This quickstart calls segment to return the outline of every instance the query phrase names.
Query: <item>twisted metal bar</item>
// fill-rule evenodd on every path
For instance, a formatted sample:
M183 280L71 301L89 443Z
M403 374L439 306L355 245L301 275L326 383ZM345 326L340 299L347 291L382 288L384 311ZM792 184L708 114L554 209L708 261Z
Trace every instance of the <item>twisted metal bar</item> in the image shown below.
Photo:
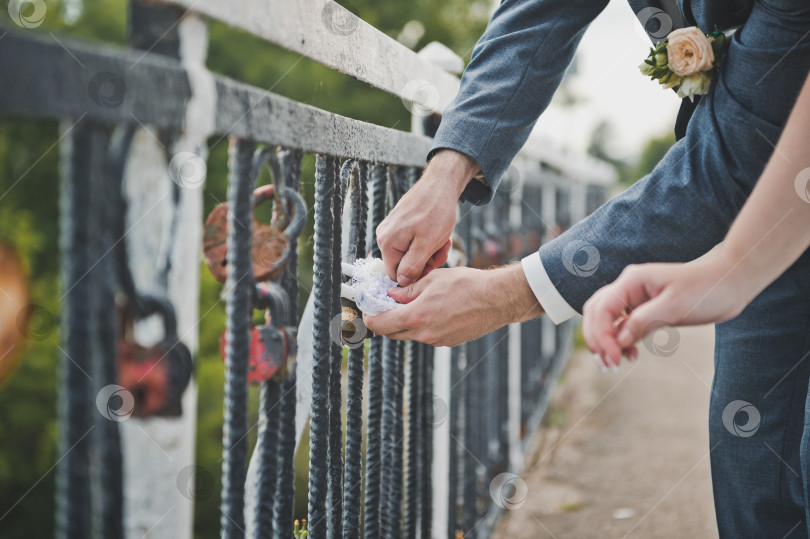
M362 485L363 391L365 345L350 349L348 361L346 437L344 478L343 536L349 538L360 537L360 511L362 500ZM349 161L343 165L342 174L351 175L351 223L347 259L353 261L364 253L368 203L367 187L368 181L368 164Z
M382 509L381 518L382 533L387 537L395 539L401 536L402 492L402 443L403 438L402 411L402 387L404 383L403 356L404 350L399 342L385 340L383 379L383 416L382 427L383 475L385 487L383 493L381 504ZM391 206L395 206L407 186L407 170L398 166L389 177L389 191Z
M331 344L331 356L329 376L329 437L328 460L329 477L328 482L328 538L333 539L342 537L343 529L343 460L342 405L342 345L339 339L333 338ZM342 222L343 200L348 179L340 171L340 162L336 157L332 162L335 179L335 188L332 198L332 214L334 219L332 237L332 269L330 322L336 316L340 317L340 287L342 279L341 266Z
M262 381L259 399L259 422L258 437L255 451L258 451L258 470L256 476L256 502L254 508L254 537L264 539L273 537L274 527L274 502L276 494L278 470L276 459L279 441L279 406L281 395L280 383L275 379ZM266 163L272 171L272 179L276 184L277 192L281 190L280 164L276 154L271 147L263 147L254 152L252 176L258 177L260 167ZM272 316L272 323L276 325L286 324L286 320L279 320Z
M309 535L314 539L321 539L327 536L328 525L326 507L328 495L329 415L329 380L332 343L330 339L329 329L331 318L332 288L332 261L333 221L331 197L335 188L336 180L334 158L318 154L316 158L314 271L313 282L314 308L312 384L312 404L310 426L310 463L308 513Z
M251 258L251 219L245 217L251 215L251 198L255 179L252 174L252 161L255 145L251 142L233 137L229 146L228 225L227 277L226 313L225 390L223 439L222 508L221 526L223 539L244 537L244 499L245 465L247 450L247 365L250 341L250 316L252 311L253 285Z
M383 337L375 336L371 339L369 351L369 397L367 427L366 486L365 499L364 532L366 538L375 539L382 536L381 507L381 492L382 438L381 434L383 395L383 366L382 361ZM372 239L369 251L376 257L380 257L380 249L376 242L376 228L385 217L386 203L387 168L385 165L375 164L371 173L373 191L372 200Z
M421 372L423 378L421 386L421 395L423 419L421 433L421 472L422 476L420 481L422 493L419 495L421 528L421 538L432 538L432 515L433 505L432 488L433 476L432 471L433 449L433 430L438 423L447 419L443 417L438 418L434 416L435 412L434 402L433 383L434 347L423 344Z
M422 445L420 436L423 432L424 420L424 403L421 399L422 380L421 367L423 360L423 344L416 342L409 342L410 351L408 365L408 458L406 474L405 521L404 537L409 538L416 538L421 502L419 496L421 492L422 467L424 462L424 456L421 451Z
M447 537L456 537L456 531L460 528L458 520L458 504L460 469L461 461L459 454L461 450L459 440L461 428L461 408L463 394L459 382L462 372L462 346L451 348L451 368L450 379L449 428L450 434L449 447L448 496L448 524Z
M94 493L94 527L99 537L114 539L123 538L123 466L118 423L98 413L95 417L96 429L94 433L96 450L95 466L91 466L93 482L96 486ZM94 211L102 221L98 227L99 253L106 253L115 249L117 240L125 236L126 206L123 194L123 180L124 168L135 129L131 124L115 129L103 177L97 179L97 191L102 195L94 199L97 205ZM99 260L95 270L98 274L92 279L96 284L98 295L95 310L98 346L93 356L95 392L117 381L116 318L110 314L115 312L115 296L117 283L113 275L131 277L128 271L118 271L115 257L103 257Z
M293 527L295 488L294 458L296 446L295 421L297 399L296 390L296 365L282 383L282 393L279 414L279 441L276 462L277 473L273 512L274 520L274 531L277 537L289 537L289 532ZM289 319L283 322L288 325L298 326L298 262L297 249L298 241L296 237L290 243L291 255L287 267L280 277L281 286L286 290L290 303ZM298 191L300 187L300 171L302 155L300 151L283 150L278 153L282 172L282 181L284 185Z
M259 467L256 479L257 490L254 520L254 537L263 539L273 537L274 527L273 511L276 492L278 470L275 460L275 456L278 450L279 434L279 414L278 407L281 395L279 382L272 379L262 383L260 393L259 440L257 448L260 452Z
M86 372L92 370L91 361L93 332L92 323L94 284L90 279L84 278L97 258L92 238L96 228L91 209L93 204L93 177L101 172L101 158L105 145L103 128L97 124L81 120L76 123L60 148L64 173L61 179L61 235L60 239L62 286L66 289L61 331L63 354L60 359L59 388L60 428L57 451L59 456L56 481L56 537L62 539L82 539L90 535L89 434L94 428L91 412L92 388Z

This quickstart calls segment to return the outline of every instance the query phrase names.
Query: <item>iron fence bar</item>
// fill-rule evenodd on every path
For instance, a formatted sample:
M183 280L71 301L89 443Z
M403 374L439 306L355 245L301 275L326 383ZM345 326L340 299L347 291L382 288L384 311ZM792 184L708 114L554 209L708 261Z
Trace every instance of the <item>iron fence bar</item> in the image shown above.
M277 487L277 481L278 469L276 461L276 456L278 452L280 418L278 408L281 398L281 390L279 381L272 379L262 382L260 390L259 430L256 450L260 452L257 479L257 492L253 518L254 537L264 539L274 537L274 519L273 510ZM283 530L278 530L280 535Z
M329 439L328 456L329 478L328 501L328 537L333 538L342 537L343 525L343 466L342 397L342 380L343 346L338 336L334 335L331 340L331 358L329 370ZM342 279L341 267L342 225L343 202L348 181L347 177L341 173L339 159L334 159L332 164L334 168L335 188L332 198L333 231L332 236L332 267L330 325L334 316L340 316L340 286Z
M434 355L435 348L429 345L417 344L421 349L421 357L422 363L420 367L422 376L420 401L422 414L421 421L421 451L418 455L421 461L421 475L420 480L421 492L418 498L422 539L432 538L433 508L432 486L433 480L432 466L433 456L433 431L436 425L433 388L434 377L433 373Z
M309 535L315 539L321 539L327 536L328 465L329 445L329 383L331 352L332 345L329 332L332 308L332 248L334 219L331 198L336 187L335 158L323 155L316 155L315 205L315 235L313 289L315 308L313 332L312 399L310 427L310 461L308 515Z
M279 412L279 441L276 459L277 472L273 511L275 536L279 538L288 538L293 527L295 488L295 480L294 459L297 442L295 434L295 422L297 399L296 390L297 362L282 383L282 394ZM295 237L290 243L290 260L280 279L281 284L290 300L289 319L283 323L298 327L298 294L299 290L298 275L298 241ZM279 152L282 175L282 184L299 192L302 153L297 150L285 150Z
M123 467L121 448L121 438L118 423L101 414L96 414L95 444L97 454L91 467L96 487L92 503L97 507L94 525L94 531L98 537L119 539L124 537L123 522L124 518ZM97 252L106 253L115 250L117 239L124 236L126 206L123 196L123 177L125 164L134 132L133 126L118 127L113 134L102 177L98 178L96 190L102 195L94 198L97 205L95 211L105 224L99 227L98 236L101 242ZM116 319L109 314L115 312L115 295L118 284L114 276L119 268L115 257L102 256L95 269L97 273L96 286L98 297L95 314L99 348L94 355L94 393L98 394L104 387L117 383Z
M369 392L367 423L366 486L364 524L364 536L369 539L381 537L382 494L381 490L382 468L382 435L381 431L383 406L383 337L375 336L370 339L369 348L369 372L368 376ZM385 217L386 207L387 165L375 164L371 171L372 192L371 207L371 223L372 231L369 249L373 256L380 257L380 251L376 241L376 228Z
M253 174L253 156L256 145L249 141L233 137L229 145L228 218L226 301L225 392L223 438L222 496L221 530L223 538L227 539L244 537L244 501L247 447L247 373L250 342L250 323L254 293L251 260L252 220L245 217L252 215L251 199L255 181Z
M349 349L347 389L346 436L344 482L344 498L343 533L344 537L359 537L362 496L363 475L362 471L363 405L363 389L365 366L365 344ZM368 208L368 163L347 162L344 166L344 171L350 175L351 195L351 223L347 257L350 262L365 253L366 245L366 231Z
M422 504L420 499L423 459L421 439L424 425L424 412L421 392L423 383L422 368L424 359L422 344L415 342L410 342L408 346L410 351L408 362L408 440L407 451L408 457L406 473L405 508L405 515L404 534L406 538L415 537L419 522L419 512Z
M71 131L60 149L64 173L61 180L61 278L65 293L61 332L63 353L60 362L59 398L60 426L57 454L61 457L58 461L56 481L56 537L60 539L82 539L91 536L90 506L89 459L92 439L88 436L95 427L91 416L92 402L92 384L86 373L92 372L94 303L93 282L86 278L98 256L97 245L92 239L97 226L93 207L94 179L103 173L102 157L107 146L103 128L96 123L80 118L70 127Z

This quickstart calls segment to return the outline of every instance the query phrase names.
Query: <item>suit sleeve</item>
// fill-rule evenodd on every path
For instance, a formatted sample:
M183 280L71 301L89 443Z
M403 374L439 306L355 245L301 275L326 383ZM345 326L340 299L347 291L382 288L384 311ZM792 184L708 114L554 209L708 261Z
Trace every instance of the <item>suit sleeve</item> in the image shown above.
M445 111L428 157L440 149L453 149L474 159L483 173L485 181L471 181L461 199L477 205L489 202L502 176L514 157L524 144L539 116L548 105L564 74L587 26L607 6L607 0L504 0L493 15L487 29L474 48L470 62L463 74L459 92Z

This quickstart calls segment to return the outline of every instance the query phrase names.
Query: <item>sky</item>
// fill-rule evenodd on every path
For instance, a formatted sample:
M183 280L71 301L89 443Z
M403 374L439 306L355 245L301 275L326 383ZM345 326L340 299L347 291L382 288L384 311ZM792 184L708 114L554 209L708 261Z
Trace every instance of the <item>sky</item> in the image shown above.
M563 146L576 151L585 151L595 126L603 119L612 123L614 136L610 150L620 157L638 156L648 139L672 132L680 101L672 90L665 90L639 72L638 66L648 54L650 43L626 0L611 0L608 6L587 30L578 49L576 73L570 76L568 84L583 100L573 108L560 108L554 100L547 111L540 117L536 130Z

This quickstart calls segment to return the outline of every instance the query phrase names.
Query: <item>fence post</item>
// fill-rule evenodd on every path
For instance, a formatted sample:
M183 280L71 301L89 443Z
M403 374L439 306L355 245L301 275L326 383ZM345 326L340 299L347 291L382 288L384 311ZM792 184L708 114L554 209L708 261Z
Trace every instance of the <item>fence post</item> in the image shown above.
M208 38L206 25L199 16L187 13L178 24L175 12L162 8L146 7L135 1L131 6L132 39L140 49L167 47L159 52L176 53L187 68L193 97L187 105L185 130L172 140L158 137L157 131L142 125L133 141L124 173L125 191L129 201L127 236L132 271L138 290L167 296L176 311L179 337L195 356L198 345L199 267L202 231L202 195L207 153L206 141L214 115L213 81L203 68ZM122 423L122 450L124 457L125 497L125 532L127 537L168 537L183 539L192 537L195 480L210 473L194 466L195 429L197 402L196 385L193 378L182 398L183 415L175 418L130 419ZM136 337L145 344L158 339L161 331L147 321L136 326ZM166 26L174 29L161 35Z

